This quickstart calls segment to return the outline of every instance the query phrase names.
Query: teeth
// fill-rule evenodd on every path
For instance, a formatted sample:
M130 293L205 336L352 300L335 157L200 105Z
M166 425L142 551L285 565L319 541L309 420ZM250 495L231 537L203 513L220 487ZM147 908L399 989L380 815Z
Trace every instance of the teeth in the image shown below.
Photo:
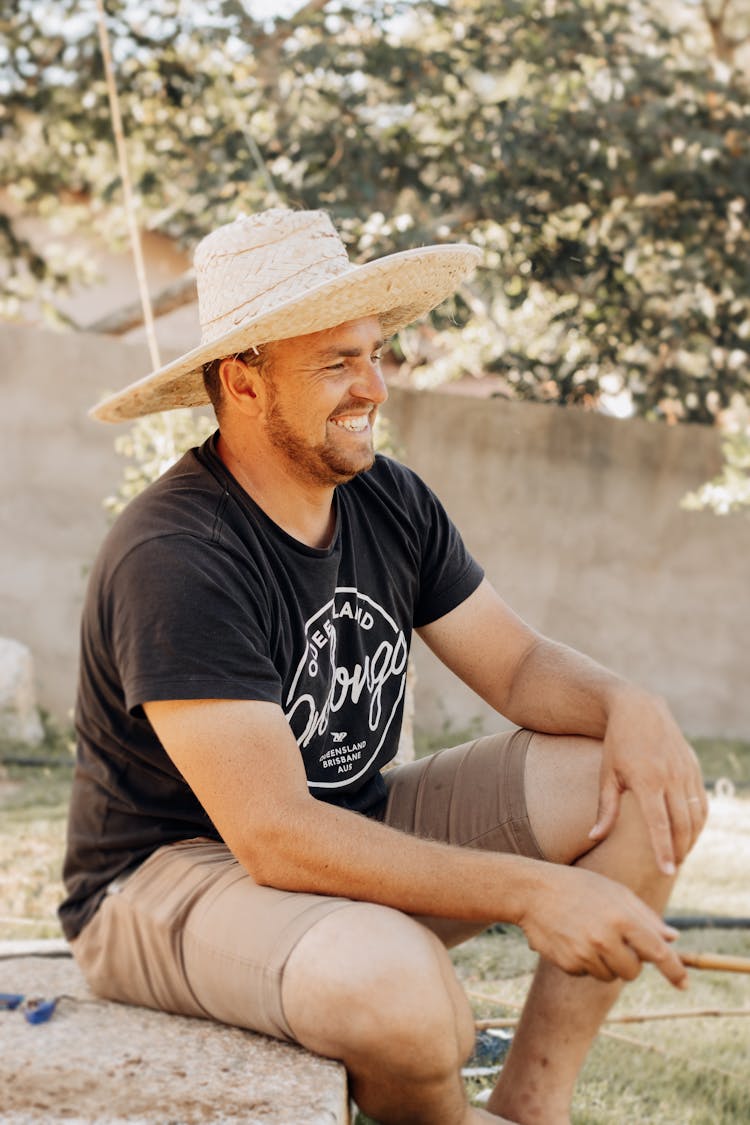
M364 416L341 418L332 420L336 425L346 429L351 432L363 432L368 428L369 422L369 415L362 415Z

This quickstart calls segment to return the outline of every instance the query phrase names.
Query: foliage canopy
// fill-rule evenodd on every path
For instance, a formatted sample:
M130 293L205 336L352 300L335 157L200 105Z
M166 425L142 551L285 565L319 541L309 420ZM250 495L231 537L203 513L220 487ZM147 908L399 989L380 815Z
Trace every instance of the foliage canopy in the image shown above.
M490 370L503 394L562 402L602 402L625 392L640 413L672 420L710 421L748 386L750 349L750 109L747 77L731 61L749 32L737 0L699 6L683 0L374 0L366 5L336 0L308 0L291 18L260 22L240 0L164 0L156 12L136 0L107 0L107 8L132 171L143 222L190 244L220 222L274 204L329 208L357 260L424 242L465 239L485 248L485 264L437 326L440 334L412 330L401 338L406 359L427 377ZM117 218L120 189L92 0L19 0L2 19L5 46L0 54L0 185L16 206L100 224L121 238L125 221ZM66 266L20 239L8 214L0 214L0 243L8 263L1 295L11 316L33 282L47 292L65 281Z

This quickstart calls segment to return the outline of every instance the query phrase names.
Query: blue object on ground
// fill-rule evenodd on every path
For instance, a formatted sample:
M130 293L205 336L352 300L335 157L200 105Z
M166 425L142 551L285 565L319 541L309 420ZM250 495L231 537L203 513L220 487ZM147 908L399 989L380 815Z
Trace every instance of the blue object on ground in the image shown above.
M0 1010L14 1010L20 1006L24 999L23 994L5 993L0 993Z
M493 1031L487 1030L480 1031L476 1034L474 1053L466 1065L470 1067L485 1066L493 1066L501 1063L509 1051L512 1041L513 1034L511 1030L498 1029Z
M28 1001L24 1008L24 1015L27 1022L34 1024L38 1024L46 1022L50 1019L57 1005L57 998L49 1000L38 1000Z

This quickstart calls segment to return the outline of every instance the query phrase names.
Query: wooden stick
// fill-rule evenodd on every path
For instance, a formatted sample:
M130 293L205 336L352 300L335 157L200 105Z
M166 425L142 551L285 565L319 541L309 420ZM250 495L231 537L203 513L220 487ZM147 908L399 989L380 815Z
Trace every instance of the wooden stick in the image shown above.
M103 0L96 0L97 20L100 44L104 65L110 112L123 191L125 209L137 282L142 305L144 325L153 369L159 368L161 363L146 275L140 234L136 214L136 207L131 182L123 127Z
M727 971L731 972L750 973L750 958L709 953L680 952L679 955L682 962L686 967L707 970Z
M735 1009L707 1008L703 1009L685 1009L665 1010L653 1012L645 1012L625 1013L607 1018L606 1023L614 1023L623 1024L689 1018L731 1017L738 1016L750 1016L750 1007Z
M741 1017L750 1016L750 1006L749 1008L729 1009L708 1008L704 1009L683 1009L646 1012L625 1013L609 1017L605 1020L605 1024L624 1024L690 1018L731 1017ZM519 1017L475 1020L475 1026L477 1030L485 1030L493 1028L515 1028L519 1022Z
M649 1052L653 1052L681 1066L686 1066L703 1071L708 1070L736 1080L743 1081L742 1077L736 1073L725 1070L707 1062L703 1059L698 1060L685 1058L668 1051L656 1045L629 1035L603 1028L600 1032L601 1036L636 1047Z

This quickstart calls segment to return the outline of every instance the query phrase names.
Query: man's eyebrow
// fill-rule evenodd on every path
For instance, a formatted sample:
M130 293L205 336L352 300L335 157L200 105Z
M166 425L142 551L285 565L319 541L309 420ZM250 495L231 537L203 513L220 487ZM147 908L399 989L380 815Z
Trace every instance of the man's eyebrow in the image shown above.
M361 356L365 349L358 347L341 347L335 346L316 353L316 358L322 361L338 357L349 358L355 358ZM383 348L385 341L381 339L374 342L370 352L381 350Z

